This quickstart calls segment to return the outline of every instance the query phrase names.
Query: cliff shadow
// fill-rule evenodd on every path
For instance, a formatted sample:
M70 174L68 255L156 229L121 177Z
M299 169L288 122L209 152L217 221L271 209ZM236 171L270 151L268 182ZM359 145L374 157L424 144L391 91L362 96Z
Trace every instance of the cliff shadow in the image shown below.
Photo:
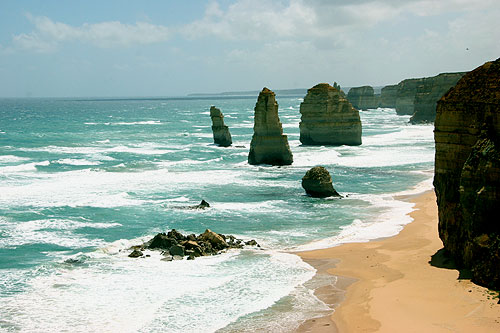
M467 269L459 269L454 260L449 256L444 248L438 250L435 254L431 256L431 260L429 262L430 265L439 268L457 270L459 273L458 280L466 279L471 279L472 277L471 271Z

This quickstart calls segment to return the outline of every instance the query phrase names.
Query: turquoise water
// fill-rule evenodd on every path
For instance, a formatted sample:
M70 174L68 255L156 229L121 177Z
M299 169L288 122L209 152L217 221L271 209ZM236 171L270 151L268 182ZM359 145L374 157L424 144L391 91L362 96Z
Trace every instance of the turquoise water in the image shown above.
M0 99L0 303L0 328L9 331L121 331L125 332L174 331L256 330L289 331L305 319L323 314L330 309L311 294L311 279L316 270L296 257L292 251L331 246L345 242L362 241L395 234L410 220L406 215L413 205L394 199L395 194L418 192L430 187L434 155L433 126L407 124L409 117L396 115L392 108L360 111L363 127L363 145L356 147L306 147L299 143L300 97L278 97L279 114L294 156L294 164L286 167L248 166L247 159L253 127L253 108L257 98L68 100L58 99ZM257 240L264 250L248 249L192 261L162 262L156 253L145 259L128 259L128 247L172 227L186 233L200 233L209 228L217 232ZM314 165L323 165L330 171L336 190L347 197L343 199L316 199L305 196L299 180ZM224 148L213 145L209 112L211 104L221 108L233 139L233 147ZM198 204L204 198L212 207L204 211L182 210L177 207Z

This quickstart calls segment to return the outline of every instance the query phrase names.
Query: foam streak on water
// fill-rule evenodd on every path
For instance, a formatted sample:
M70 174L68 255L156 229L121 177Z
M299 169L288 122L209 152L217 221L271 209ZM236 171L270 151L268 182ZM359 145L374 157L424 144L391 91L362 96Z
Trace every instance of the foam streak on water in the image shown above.
M412 204L398 200L400 195L420 192L431 187L434 150L431 126L409 126L407 117L397 116L392 108L362 111L363 145L355 147L302 146L299 141L299 98L279 98L280 117L294 156L294 165L284 167L252 166L246 162L252 133L254 101L249 99L80 101L62 100L0 100L0 117L2 121L0 166L0 330L15 331L122 332L179 331L210 332L291 331L307 318L324 315L330 309L313 295L312 288L335 283L334 277L327 281L310 280L316 271L291 252L395 235L411 219L406 215L413 209ZM201 233L207 228L246 239L256 239L264 250L250 249L189 261L163 262L158 252L146 251L152 257L137 259L127 258L130 246L144 242L155 234L173 228L188 233ZM315 199L305 196L299 182L307 170L316 165L323 165L331 172L335 188L346 198ZM234 141L234 146L225 148L214 146L208 109L213 104L222 109ZM184 207L198 204L203 198L212 206L206 210L189 210Z

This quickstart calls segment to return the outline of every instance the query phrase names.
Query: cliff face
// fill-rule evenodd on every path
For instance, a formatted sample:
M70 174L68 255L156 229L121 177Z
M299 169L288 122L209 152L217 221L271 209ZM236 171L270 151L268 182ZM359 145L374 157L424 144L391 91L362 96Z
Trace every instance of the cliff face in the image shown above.
M370 86L364 86L360 87L355 87L350 89L347 95L347 98L354 108L363 110L377 108L379 105L380 100L379 96L374 95L374 89Z
M459 266L472 269L473 281L491 288L500 289L500 156L499 152L500 136L500 59L493 62L489 62L467 74L446 94L438 101L435 128L436 151L434 184L437 197L439 218L439 233L445 248L454 258Z
M380 102L380 107L389 108L395 108L396 106L397 93L398 89L398 85L390 85L383 87L381 91Z
M443 73L436 76L422 79L421 84L417 86L416 93L414 100L414 113L410 120L411 124L434 122L436 115L436 108L437 102L450 88L454 86L465 73L464 71L459 73Z
M398 84L396 104L396 111L398 115L412 115L414 112L414 101L417 89L418 86L422 84L424 78L420 78L416 79L407 79L402 81Z
M348 100L342 97L340 91L326 83L321 83L308 90L308 92L300 106L301 119L300 126L300 142L307 145L360 145L362 128L358 111L352 107Z
M291 165L293 161L293 157L288 143L287 136L283 134L282 125L278 116L278 105L275 98L275 93L265 87L260 93L255 107L254 132L251 143L248 159L249 164Z
M219 108L214 107L216 106L211 106L210 110L210 114L212 121L212 130L214 139L214 143L224 147L230 146L232 143L232 139L229 130L228 126L224 125L223 115Z

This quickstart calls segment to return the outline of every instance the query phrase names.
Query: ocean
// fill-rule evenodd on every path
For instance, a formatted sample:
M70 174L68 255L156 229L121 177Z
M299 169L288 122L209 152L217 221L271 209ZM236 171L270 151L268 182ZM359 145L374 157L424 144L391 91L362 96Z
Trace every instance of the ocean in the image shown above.
M419 193L431 188L434 160L433 125L408 125L409 116L398 116L394 109L361 110L363 145L354 147L301 146L299 139L300 105L302 97L277 96L280 118L294 157L293 165L280 167L248 165L247 160L253 128L255 96L250 98L58 99L0 99L0 330L10 332L247 332L261 331L290 332L306 319L325 315L333 310L312 294L315 287L335 284L335 277L314 278L315 269L300 259L294 252L395 235L411 220L406 214L412 211L413 204L398 199L401 194ZM202 233L208 228L218 233L231 234L246 240L255 239L262 246L229 251L217 256L170 262L161 261L159 253L151 251L148 258L128 258L129 248L173 228L185 233ZM334 187L344 198L317 199L306 196L300 181L307 170L318 165L326 167L332 175ZM211 105L221 108L233 139L233 146L224 149L213 144L209 111ZM203 198L212 206L205 210L186 210L179 207L198 204Z

